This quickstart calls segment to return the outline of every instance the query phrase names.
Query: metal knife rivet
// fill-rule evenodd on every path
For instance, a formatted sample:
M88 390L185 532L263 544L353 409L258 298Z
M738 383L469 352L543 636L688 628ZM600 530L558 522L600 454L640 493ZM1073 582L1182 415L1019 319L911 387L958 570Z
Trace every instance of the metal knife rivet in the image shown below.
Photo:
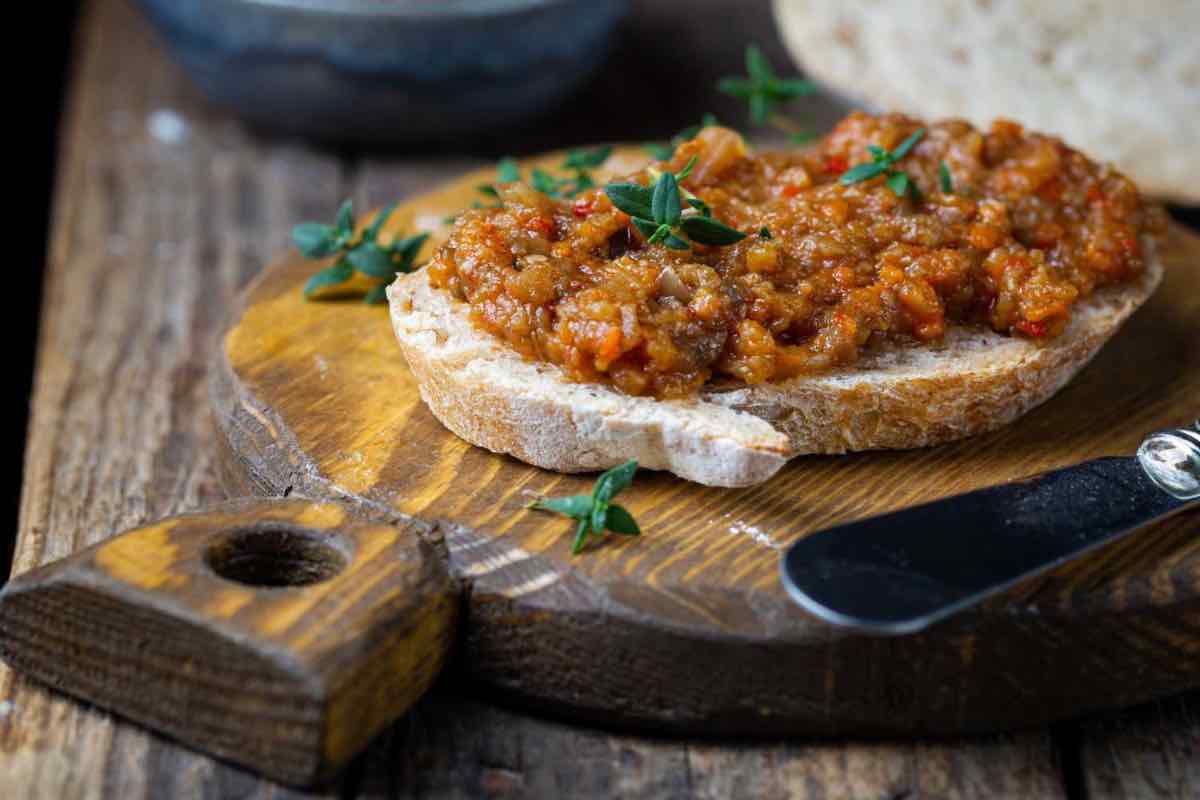
M1190 428L1173 429L1157 432L1146 438L1137 451L1138 461L1149 477L1162 489L1175 497L1186 500L1200 497L1200 419Z

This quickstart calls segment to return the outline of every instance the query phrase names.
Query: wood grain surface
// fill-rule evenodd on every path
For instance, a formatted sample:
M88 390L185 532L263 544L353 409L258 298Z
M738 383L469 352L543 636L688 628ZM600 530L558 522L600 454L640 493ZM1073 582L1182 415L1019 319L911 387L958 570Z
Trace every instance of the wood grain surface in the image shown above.
M641 2L611 70L563 120L562 130L535 140L498 140L471 158L442 154L367 156L326 152L255 136L201 100L123 0L91 2L78 38L73 87L64 127L16 559L16 573L64 556L116 531L220 500L204 376L218 327L234 293L284 247L295 220L328 218L347 194L364 208L413 193L508 151L525 152L609 137L667 135L701 109L737 119L707 88L713 78L736 67L744 39L760 38L778 64L785 62L762 4L747 4L739 14L737 37L729 35L727 3L709 2ZM490 696L464 695L458 683L444 685L384 734L339 781L322 792L302 795L208 758L26 680L0 665L0 768L7 796L26 798L267 797L723 797L738 789L760 790L763 797L845 798L988 797L1193 798L1200 792L1194 769L1200 696L1195 693L1123 715L1015 734L898 743L849 741L768 743L704 742L614 734L495 708ZM612 113L613 97L625 108L637 98L615 91L639 73L681 88L622 117ZM182 122L181 136L163 138L151 122L164 119ZM651 46L656 36L673 35L669 53Z
M458 592L422 526L367 519L357 510L337 503L257 499L235 501L126 531L78 553L15 577L0 594L0 653L9 664L51 686L164 733L184 743L290 784L309 785L331 776L426 692L440 672L452 642L459 603Z
M532 498L587 493L593 476L560 476L469 445L444 429L427 409L393 339L386 308L346 299L309 302L300 289L318 266L293 255L266 269L241 298L211 369L214 413L226 442L221 463L231 491L344 498L443 524L452 574L470 584L460 663L472 676L540 703L567 707L573 716L705 733L944 734L1042 723L1094 709L1125 705L1200 685L1200 515L1186 514L917 635L889 638L846 633L801 614L778 580L780 551L800 536L829 525L1016 478L1099 455L1132 454L1141 438L1157 428L1188 423L1200 413L1200 268L1200 238L1175 227L1163 249L1167 273L1161 289L1067 390L1003 431L935 448L795 460L773 478L747 490L713 489L660 473L643 472L621 499L645 532L639 539L611 537L582 556L572 556L569 520L524 510ZM471 204L479 184L496 180L491 169L476 171L404 203L387 219L382 238L429 231L426 254L445 238L445 218ZM622 174L645 157L632 148L613 154ZM549 168L562 159L559 153L529 163Z

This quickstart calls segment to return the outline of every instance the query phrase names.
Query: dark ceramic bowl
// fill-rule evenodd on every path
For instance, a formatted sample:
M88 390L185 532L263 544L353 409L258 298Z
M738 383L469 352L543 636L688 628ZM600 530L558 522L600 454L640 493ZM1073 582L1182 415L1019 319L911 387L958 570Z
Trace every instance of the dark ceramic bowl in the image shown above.
M578 86L607 55L615 26L628 11L628 0L137 0L191 77L209 97L259 126L331 140L355 142L397 142L477 135L518 123L548 109Z

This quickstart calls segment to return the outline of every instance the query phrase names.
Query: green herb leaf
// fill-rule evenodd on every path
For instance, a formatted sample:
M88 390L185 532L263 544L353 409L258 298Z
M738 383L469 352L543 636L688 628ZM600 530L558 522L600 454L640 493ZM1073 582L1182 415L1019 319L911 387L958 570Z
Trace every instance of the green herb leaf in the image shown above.
M939 162L939 179L941 191L945 194L954 194L954 188L952 175L945 161Z
M635 183L613 183L605 186L605 193L616 208L633 217L639 217L645 219L653 218L652 205L652 193L650 189Z
M386 289L388 284L381 284L370 289L364 296L363 300L364 304L380 304L387 301Z
M839 182L843 185L849 185L886 174L886 184L898 196L902 196L911 189L915 199L919 200L919 191L907 174L902 171L893 169L893 165L904 157L915 145L925 133L925 129L920 127L891 152L876 145L868 145L867 149L872 154L872 161L857 165L841 175Z
M388 249L394 256L398 256L400 260L396 267L396 271L407 273L412 271L416 257L424 243L428 239L429 233L422 233L393 242Z
M294 227L292 233L293 242L298 249L306 258L317 259L331 255L339 249L337 230L333 226L317 223L301 223Z
M903 197L909 189L909 176L903 172L895 172L890 174L886 181L886 185L898 196Z
M562 498L543 499L530 504L528 508L556 512L578 520L571 552L577 554L585 548L591 535L600 535L606 528L623 535L640 535L640 530L633 518L625 508L611 504L612 498L630 485L637 470L637 461L630 460L601 474L597 480L591 495L578 495Z
M630 214L634 225L645 237L649 245L662 243L670 249L689 250L692 244L674 229L679 228L693 240L705 244L729 243L740 240L746 235L711 219L711 210L702 200L681 187L679 182L691 172L699 159L693 156L679 173L660 172L652 190L637 184L610 184L604 189L616 207ZM683 216L683 202L700 211L700 215ZM691 230L699 231L698 235L692 235ZM697 225L694 220L702 221ZM703 222L713 223L707 226Z
M490 184L481 184L476 187L477 191L481 193L496 199L499 199L499 193L495 186Z
M746 237L746 234L728 226L710 217L700 216L690 216L682 220L681 227L690 239L701 244L720 246L732 244Z
M388 279L394 277L396 270L389 253L373 241L364 241L347 253L346 260L352 265L354 269L370 277Z
M813 94L818 90L813 82L802 79L782 79L776 78L769 81L768 86L772 95L778 100L784 101Z
M644 147L657 161L666 161L671 159L679 145L695 137L702 129L720 124L716 116L710 112L706 112L702 117L699 124L686 127L673 136L667 144L653 143L646 143Z
M588 518L584 518L579 520L572 548L572 554L577 555L582 552L586 545L589 537L590 529L590 523Z
M581 192L594 188L596 184L590 174L579 172L573 185L568 192L569 196L574 196Z
M595 168L603 164L611 155L613 148L609 146L602 146L591 150L583 149L570 150L562 165L564 169L585 170Z
M623 507L619 505L611 505L608 510L605 528L618 534L630 536L637 536L641 533L640 529L632 515Z
M497 181L501 183L508 183L520 181L520 172L518 162L512 156L506 156L497 163Z
M689 176L698 162L698 156L693 156L681 171L675 175L676 180L680 182L684 180L688 176Z
M717 89L723 93L743 99L748 102L751 117L754 122L760 124L770 121L775 117L776 106L815 92L816 88L812 82L798 78L780 78L775 75L768 60L757 45L753 43L747 46L745 53L746 77L726 77L717 82Z
M575 495L570 497L542 499L530 504L528 508L555 512L578 519L583 519L589 516L594 502L591 495Z
M351 199L347 198L340 207L336 217L335 224L339 232L347 237L352 234L354 229L353 204Z
M364 233L364 240L373 241L377 238L379 232L386 221L394 211L398 203L392 203L376 215L371 224Z
M593 491L593 495L598 501L608 502L620 492L631 485L638 468L637 460L629 460L621 464L611 468L600 475Z
M878 162L867 162L855 166L849 169L840 176L839 181L842 185L849 185L876 177L882 174L886 171L886 167Z
M530 186L536 191L549 195L555 195L558 191L558 180L544 170L539 168L534 168L531 173L530 182Z
M925 128L919 128L892 151L891 156L893 163L905 157L908 153L925 134Z
M652 197L652 213L655 221L673 227L679 223L681 212L681 202L678 184L673 174L669 172L664 172L656 183Z
M771 104L770 99L766 94L754 93L749 98L749 108L751 119L755 124L762 125L768 120L771 112Z
M310 297L318 290L326 287L340 284L349 280L353 274L353 269L347 261L341 260L335 264L314 274L305 284L303 292L306 297Z
M657 234L660 226L656 223L650 220L639 217L632 217L631 221L642 235L647 238L648 241Z
M773 238L768 227L765 226L760 228L758 234L760 238L766 240L770 240Z
M569 151L562 165L562 168L574 171L574 180L564 178L560 179L556 188L558 192L572 197L595 186L590 170L600 166L608 159L614 149L610 146L604 146L592 149L578 149Z
M313 223L298 224L293 231L294 240L303 253L312 257L323 257L337 254L341 256L334 265L313 275L302 290L307 298L321 288L345 282L351 278L355 270L373 278L390 281L399 273L412 271L416 257L429 234L423 233L393 241L385 247L377 241L383 227L393 214L398 204L393 203L377 213L359 238L353 236L353 208L350 200L346 200L339 209L336 226ZM367 290L364 302L378 303L386 300L385 287L379 286Z
M643 147L656 161L666 161L673 157L675 150L675 146L671 144L666 144L650 142L644 144Z
M754 81L769 81L773 76L771 66L757 45L752 43L745 48L745 64L747 73Z
M589 518L589 523L592 531L596 533L602 532L607 527L607 518L609 510L609 503L603 501L595 500L592 505L591 514Z
M733 96L743 98L748 98L754 95L756 88L756 83L743 78L731 77L719 79L717 86L718 91Z
M683 129L672 138L672 142L676 145L683 142L694 138L705 128L714 126L720 124L717 118L712 112L706 112L702 117L700 123Z
M656 244L665 240L672 235L670 226L664 223L660 223L657 227L654 232L647 241L647 244L651 245Z

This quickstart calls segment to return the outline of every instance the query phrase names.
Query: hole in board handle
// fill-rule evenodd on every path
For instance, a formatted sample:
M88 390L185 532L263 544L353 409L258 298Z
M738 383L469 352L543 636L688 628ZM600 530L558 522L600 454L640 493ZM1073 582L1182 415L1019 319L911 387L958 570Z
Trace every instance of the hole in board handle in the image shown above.
M264 587L282 587L311 585L334 577L346 567L349 558L331 537L301 528L284 525L266 525L261 527L234 529L209 546L205 554L205 562L219 577L246 585Z

